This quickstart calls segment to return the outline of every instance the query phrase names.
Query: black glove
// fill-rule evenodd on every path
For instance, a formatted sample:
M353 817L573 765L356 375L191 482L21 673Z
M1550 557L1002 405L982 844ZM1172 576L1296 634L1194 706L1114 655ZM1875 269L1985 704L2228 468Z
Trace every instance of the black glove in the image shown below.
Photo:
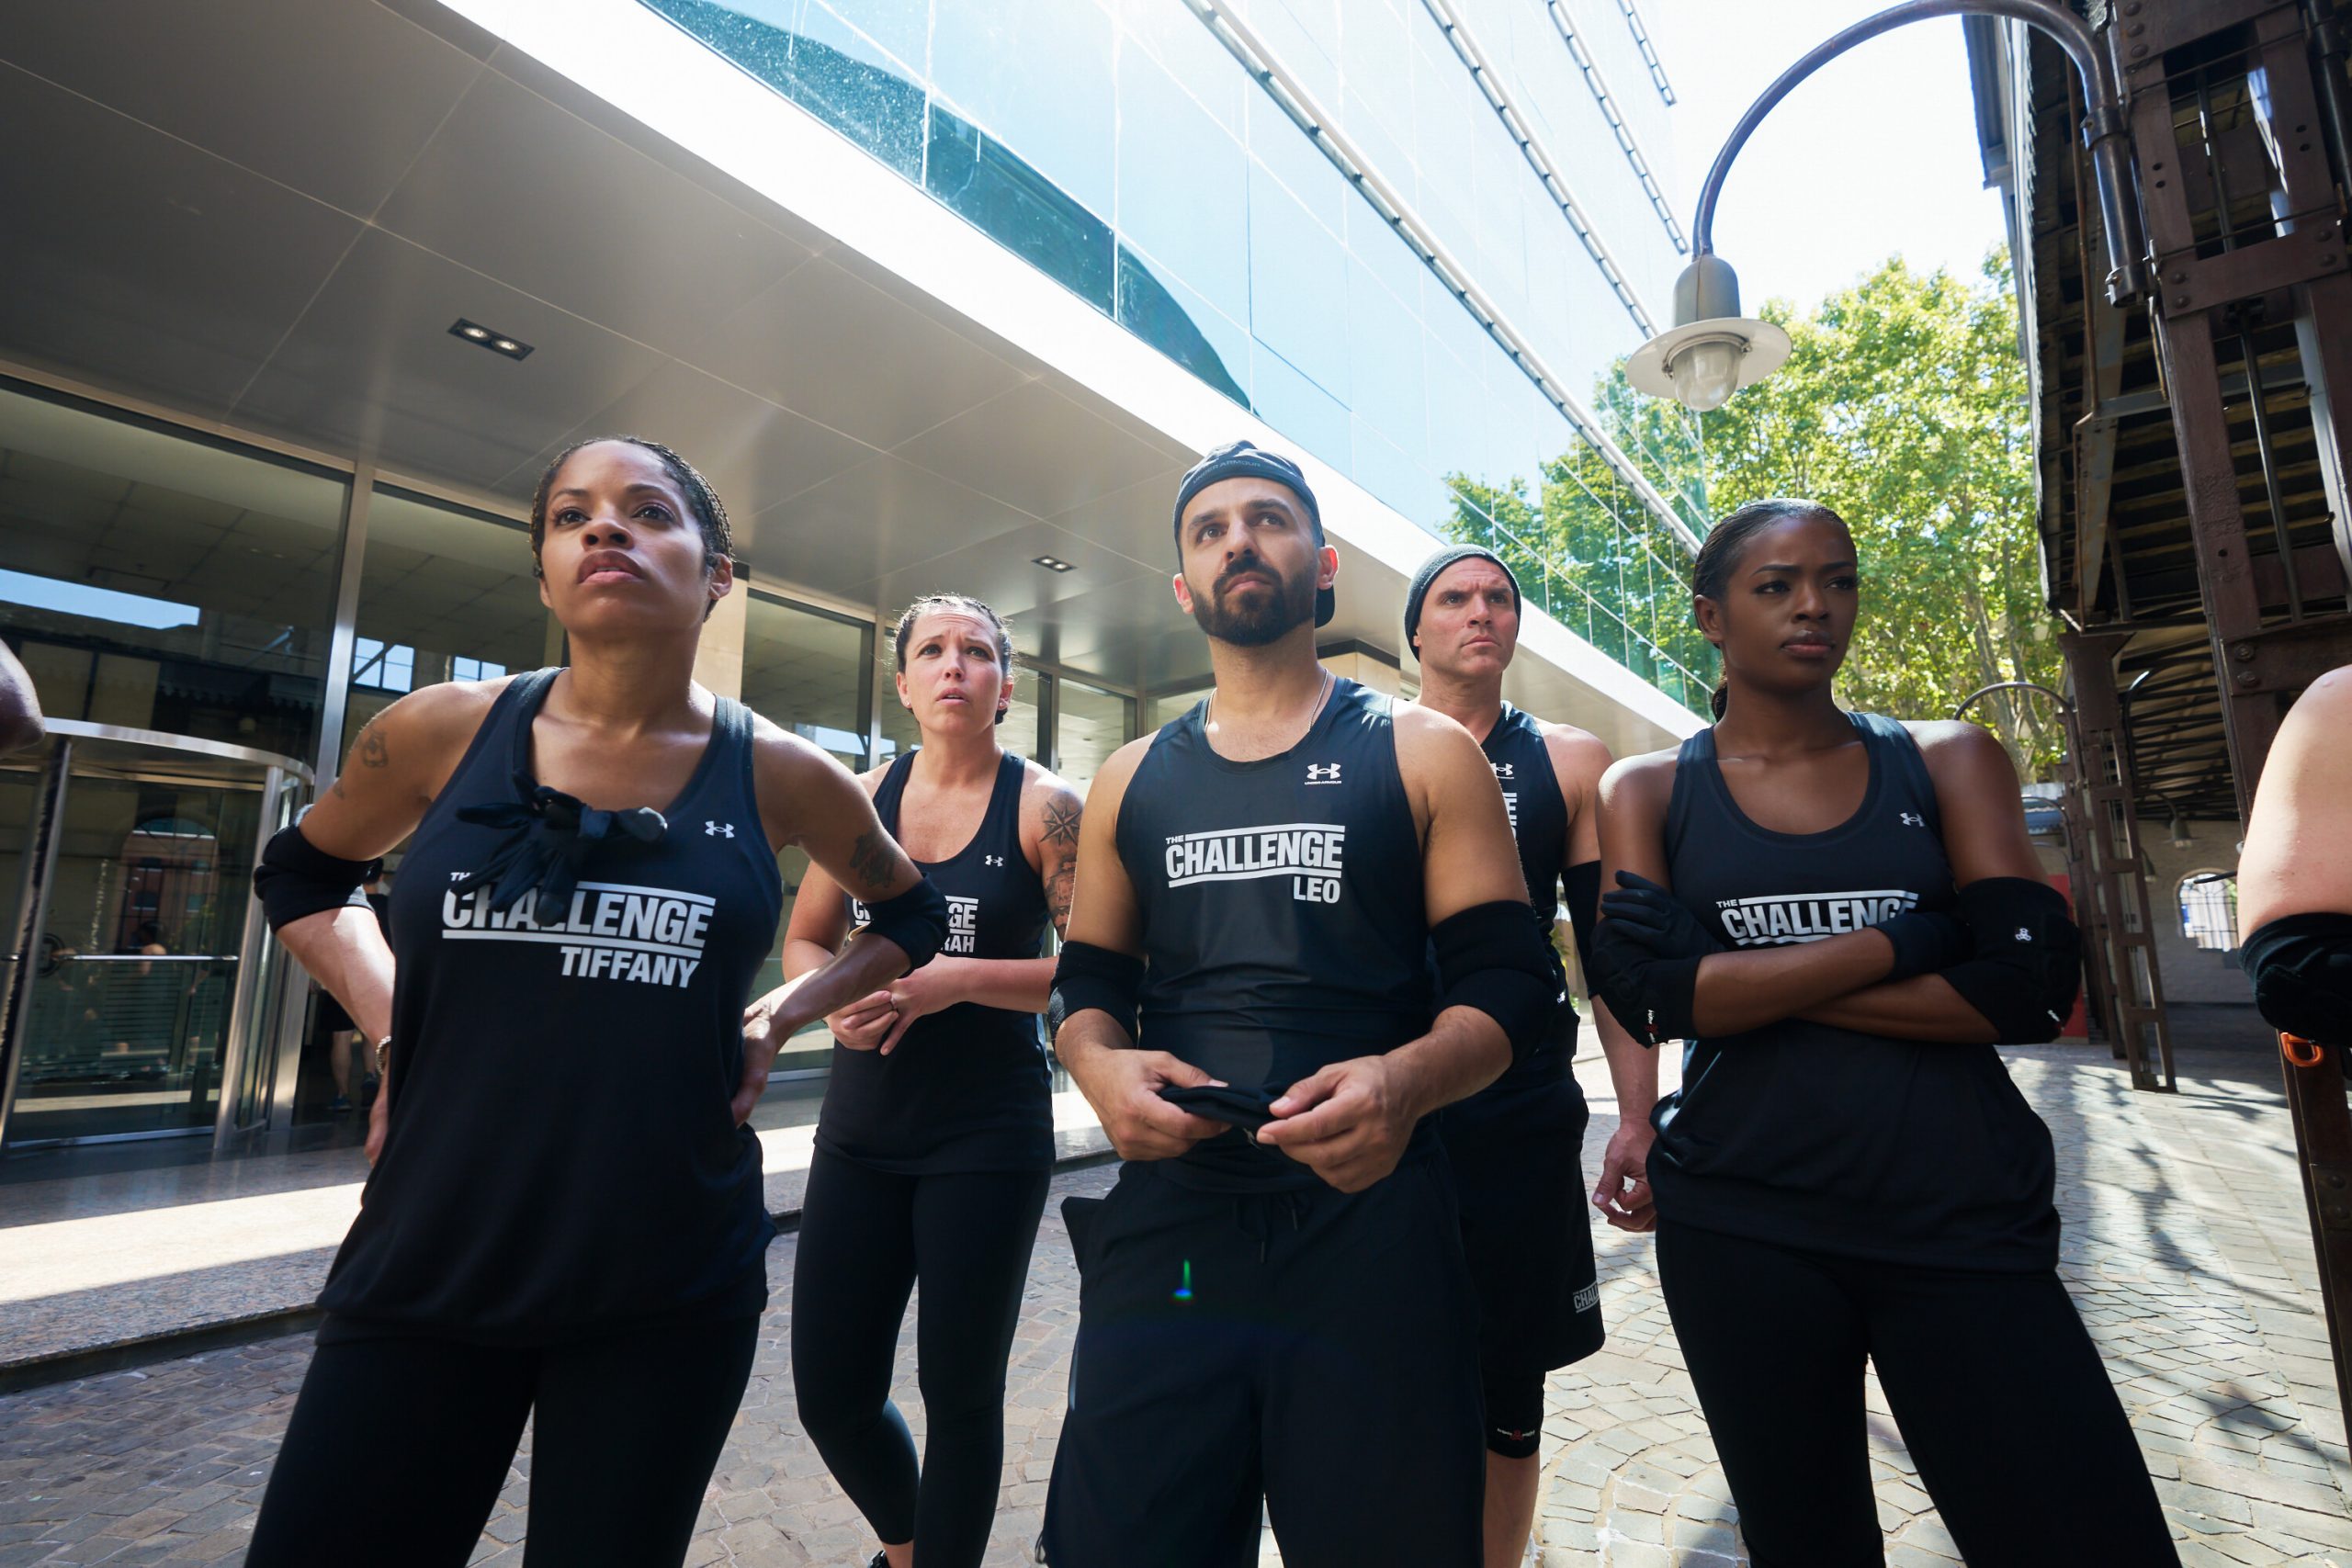
M1615 874L1620 890L1605 894L1599 902L1604 918L1600 932L1622 927L1619 939L1632 938L1657 958L1699 958L1725 950L1698 918L1668 890L1637 874L1621 870Z
M1641 1043L1651 1047L1696 1033L1693 1014L1697 970L1705 956L1724 950L1698 918L1668 890L1637 874L1620 870L1615 875L1619 889L1600 898L1601 919L1593 943L1593 984L1618 1020Z

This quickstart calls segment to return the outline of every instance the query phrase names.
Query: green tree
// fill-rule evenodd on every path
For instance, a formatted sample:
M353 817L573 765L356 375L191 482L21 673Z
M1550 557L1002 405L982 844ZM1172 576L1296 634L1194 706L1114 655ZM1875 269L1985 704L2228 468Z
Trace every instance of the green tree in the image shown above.
M1863 617L1839 682L1846 704L1907 718L1945 717L1978 686L2018 678L2057 685L2061 661L2040 580L2029 388L2018 344L2016 302L2005 250L1995 251L1973 281L1911 270L1898 256L1801 320L1786 301L1768 301L1760 313L1790 331L1794 349L1786 367L1703 418L1703 480L1688 416L1673 403L1633 394L1618 366L1595 387L1594 415L1696 530L1749 499L1805 495L1833 507L1851 526L1864 573ZM1586 442L1545 463L1540 484L1481 485L1455 476L1451 534L1494 546L1558 615L1611 654L1695 704L1718 664L1690 622L1687 554ZM2064 737L2047 703L1999 694L1972 713L2002 738L2028 778L2053 775Z
M1975 281L1915 271L1896 257L1801 321L1780 300L1764 309L1790 332L1795 348L1783 369L1704 417L1710 503L1719 516L1746 501L1774 494L1809 496L1836 509L1853 531L1863 575L1863 617L1839 680L1848 705L1908 718L1945 717L1977 687L2018 679L2059 684L2061 660L2041 581L2029 383L2018 348L2017 305L2005 246L1987 256ZM2002 738L2027 778L2053 776L2064 736L2047 701L1996 695L1971 713Z

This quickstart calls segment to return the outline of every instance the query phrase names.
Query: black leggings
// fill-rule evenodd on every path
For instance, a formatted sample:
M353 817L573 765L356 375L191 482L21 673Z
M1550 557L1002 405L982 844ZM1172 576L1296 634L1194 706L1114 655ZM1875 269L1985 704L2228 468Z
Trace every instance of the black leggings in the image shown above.
M334 1338L319 1345L309 1366L257 1518L246 1568L454 1568L468 1562L507 1477L527 1416L533 1421L526 1563L650 1568L684 1560L709 1479L749 1379L761 1318L671 1323L583 1343L529 1348L487 1347L419 1337Z
M1860 1261L1791 1249L1665 1222L1657 1229L1657 1267L1670 1317L1731 1490L1755 1568L1875 1568L1884 1558L1868 1462L1863 1382L1866 1358L1875 1370L1920 1480L1966 1562L1977 1568L2171 1568L2178 1562L2146 1465L2098 1354L2057 1275L1973 1272Z
M1050 1174L1045 1170L912 1176L882 1172L820 1148L812 1161L797 1247L792 1313L792 1358L799 1418L829 1468L886 1545L915 1541L921 1568L977 1568L987 1549L1001 1480L1006 1366ZM928 1427L920 1471L911 1436L889 1395L898 1337L911 1287L922 1290L917 1336L918 1378Z

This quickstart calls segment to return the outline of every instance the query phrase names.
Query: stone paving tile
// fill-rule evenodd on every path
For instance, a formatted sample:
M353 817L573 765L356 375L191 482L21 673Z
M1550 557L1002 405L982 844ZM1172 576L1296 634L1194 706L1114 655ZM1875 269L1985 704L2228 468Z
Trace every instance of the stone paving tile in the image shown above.
M2264 1057L2189 1058L2178 1097L2137 1096L2103 1052L2052 1047L2007 1053L2017 1081L2056 1134L2066 1279L2122 1393L2189 1568L2352 1568L2347 1464L2287 1123ZM0 1399L0 1565L228 1563L237 1559L310 1351L307 1337L238 1348ZM1732 1568L1747 1561L1732 1506L1656 1287L1648 1240L1597 1229L1611 1340L1603 1352L1552 1378L1539 1535L1545 1568ZM710 1483L689 1563L695 1568L859 1568L875 1549L863 1522L831 1482L795 1418L788 1358L791 1237L770 1253L777 1290L737 1427ZM1009 1373L1005 1482L989 1568L1028 1562L1060 1422L1075 1315L1076 1275L1055 1205L1047 1206ZM1871 1463L1892 1568L1948 1568L1958 1560L1873 1382L1870 1399ZM471 1562L511 1568L521 1561L530 1459L527 1439ZM1579 1064L1596 1107L1588 1166L1612 1128L1604 1073ZM920 1438L910 1320L901 1339L897 1397ZM1054 1193L1103 1190L1113 1174L1101 1168L1057 1177Z

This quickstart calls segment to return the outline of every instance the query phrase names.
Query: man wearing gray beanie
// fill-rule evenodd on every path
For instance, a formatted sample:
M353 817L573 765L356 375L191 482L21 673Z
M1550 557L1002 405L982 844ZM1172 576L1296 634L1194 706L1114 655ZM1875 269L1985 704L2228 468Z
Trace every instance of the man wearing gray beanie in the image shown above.
M1563 998L1551 1032L1489 1088L1447 1110L1439 1125L1457 1187L1464 1253L1480 1302L1479 1349L1486 1434L1485 1568L1511 1568L1522 1560L1540 1485L1539 1442L1547 1373L1592 1354L1603 1342L1594 1254L1582 1204L1579 1157L1589 1112L1573 1070L1577 1017ZM1433 553L1411 580L1405 612L1405 634L1421 666L1420 703L1448 715L1476 737L1504 793L1532 908L1548 929L1563 886L1579 954L1589 952L1598 912L1600 854L1597 823L1600 778L1613 760L1600 739L1574 727L1540 721L1503 700L1500 690L1520 635L1521 591L1508 563L1490 550L1465 543ZM1618 1228L1644 1232L1656 1224L1645 1172L1657 1087L1657 1061L1595 999L1595 1017L1618 1100L1619 1117L1591 1201Z

